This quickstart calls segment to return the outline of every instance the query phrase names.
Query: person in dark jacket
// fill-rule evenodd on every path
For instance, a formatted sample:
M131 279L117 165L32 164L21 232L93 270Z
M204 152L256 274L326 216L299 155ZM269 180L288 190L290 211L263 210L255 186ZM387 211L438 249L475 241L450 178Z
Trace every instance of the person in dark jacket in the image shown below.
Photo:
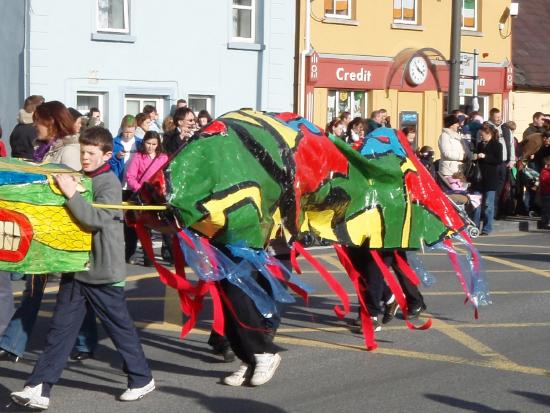
M34 142L37 138L37 132L33 125L33 114L36 108L37 107L44 102L44 97L37 95L31 95L25 100L23 108L19 112L17 119L18 123L13 130L10 136L11 157L33 160L34 145Z
M536 133L541 133L545 130L544 125L545 119L545 115L541 112L535 112L533 115L532 119L533 121L523 133L523 138L525 138L530 135Z
M503 157L503 149L498 137L497 132L491 125L484 124L479 131L480 141L477 146L477 152L475 156L481 172L481 181L476 185L476 189L482 194L483 222L482 235L488 235L492 230L492 226L494 215L495 194L497 190L499 173L498 168L502 163ZM477 226L480 227L481 215L481 210L479 207L475 213L475 221Z
M165 150L168 155L173 155L197 130L196 119L193 110L187 107L183 107L176 110L173 117L173 121L176 128L171 132L165 134L162 143Z

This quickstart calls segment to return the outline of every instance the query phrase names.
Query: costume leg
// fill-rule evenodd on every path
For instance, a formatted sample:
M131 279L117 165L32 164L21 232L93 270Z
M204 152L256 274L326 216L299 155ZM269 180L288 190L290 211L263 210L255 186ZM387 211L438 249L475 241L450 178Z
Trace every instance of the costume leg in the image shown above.
M254 366L256 362L253 354L272 353L276 352L266 319L260 314L251 298L239 288L232 284L226 280L221 280L220 286L231 304L232 310L229 307L227 303L223 303L225 322L225 328L226 336L229 341L234 352L244 363ZM251 276L258 280L258 274L254 271ZM243 323L246 327L243 326L239 323Z

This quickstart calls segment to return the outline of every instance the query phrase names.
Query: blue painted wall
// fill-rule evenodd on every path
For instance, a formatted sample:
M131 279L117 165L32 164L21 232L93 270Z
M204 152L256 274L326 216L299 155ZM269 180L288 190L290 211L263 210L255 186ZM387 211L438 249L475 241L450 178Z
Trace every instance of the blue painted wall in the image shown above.
M256 42L252 44L233 44L231 37L232 17L231 0L178 0L144 1L130 0L130 36L107 35L98 40L96 29L96 0L31 0L30 23L30 94L43 94L47 100L57 99L76 107L76 94L80 91L105 93L104 119L114 133L124 113L124 96L130 94L166 96L165 115L178 98L186 98L190 95L215 95L215 116L244 106L271 111L293 111L295 28L295 0L258 0Z
M25 1L0 0L0 49L2 54L0 60L0 124L3 130L3 140L9 152L9 135L16 124L17 113L23 102L25 97L24 84L24 55L25 27L24 23L25 11Z

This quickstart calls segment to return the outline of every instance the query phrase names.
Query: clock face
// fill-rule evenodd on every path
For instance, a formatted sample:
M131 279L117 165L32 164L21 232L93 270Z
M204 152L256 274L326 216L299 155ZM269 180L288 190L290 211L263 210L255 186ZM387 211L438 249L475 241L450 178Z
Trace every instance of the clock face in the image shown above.
M419 85L423 83L427 79L429 70L426 60L420 56L416 56L410 60L407 69L407 81L413 85Z

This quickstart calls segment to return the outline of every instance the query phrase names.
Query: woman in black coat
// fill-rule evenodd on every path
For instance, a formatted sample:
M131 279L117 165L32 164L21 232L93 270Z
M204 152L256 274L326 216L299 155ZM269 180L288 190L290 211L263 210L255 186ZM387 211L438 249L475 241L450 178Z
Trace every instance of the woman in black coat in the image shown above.
M498 167L503 161L503 150L498 138L497 132L490 124L484 124L479 131L480 140L477 146L477 154L474 156L478 163L481 174L481 180L476 186L477 191L482 192L483 226L481 235L487 235L492 231L492 227L494 215L495 196L498 183ZM481 217L481 210L479 207L475 214L475 221L479 228Z

